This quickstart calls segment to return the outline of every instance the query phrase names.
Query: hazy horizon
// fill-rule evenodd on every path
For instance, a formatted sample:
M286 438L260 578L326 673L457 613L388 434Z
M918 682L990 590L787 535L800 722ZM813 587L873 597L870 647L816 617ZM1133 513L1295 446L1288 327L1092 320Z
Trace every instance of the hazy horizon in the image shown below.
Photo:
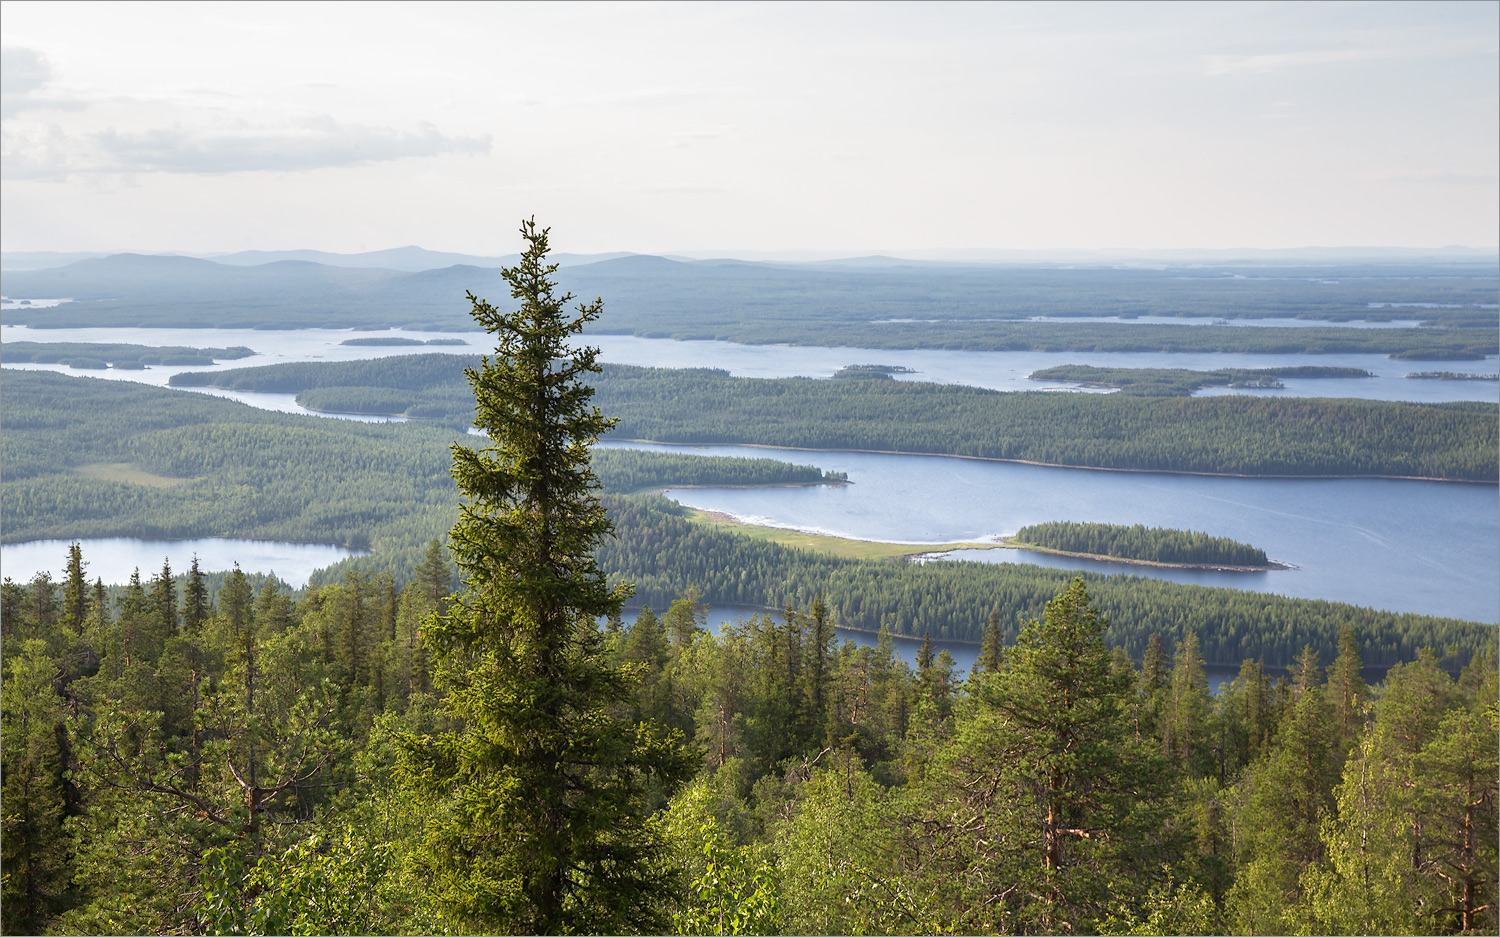
M555 251L753 258L759 255L946 257L1008 251L1133 253L1406 247L1426 251L1459 244L1493 251L1500 225L1500 5L1468 3L774 4L386 4L354 8L339 4L60 4L6 0L4 23L0 244L6 252L127 250L202 254L301 248L348 254L413 244L436 251L500 256L517 250L516 222L528 215L553 228Z

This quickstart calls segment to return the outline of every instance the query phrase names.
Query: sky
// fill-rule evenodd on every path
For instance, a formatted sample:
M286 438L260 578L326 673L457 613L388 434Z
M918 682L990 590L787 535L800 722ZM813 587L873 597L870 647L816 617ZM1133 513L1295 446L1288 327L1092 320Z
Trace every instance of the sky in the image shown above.
M216 252L307 248L348 253L407 245L494 256L518 250L518 220L535 215L561 252L717 252L727 256L781 250L942 255L968 249L1264 249L1315 246L1494 247L1500 239L1500 3L577 3L90 3L5 1L1 6L0 239L4 250Z

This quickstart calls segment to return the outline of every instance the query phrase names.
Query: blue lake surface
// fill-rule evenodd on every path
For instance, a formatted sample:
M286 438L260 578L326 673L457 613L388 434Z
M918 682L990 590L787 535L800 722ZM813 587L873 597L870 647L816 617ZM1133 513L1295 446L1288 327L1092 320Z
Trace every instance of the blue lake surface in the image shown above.
M1067 364L1120 368L1176 368L1205 370L1306 365L1361 368L1376 376L1370 378L1284 379L1285 390L1235 391L1215 389L1199 393L1252 393L1259 396L1334 397L1432 402L1467 400L1500 401L1500 383L1485 381L1448 381L1405 378L1408 373L1439 370L1496 375L1500 358L1458 362L1395 361L1379 354L1291 355L1186 353L980 352L933 349L897 350L774 345L744 345L720 341L680 341L621 335L588 335L586 341L600 348L603 362L667 368L698 367L722 368L739 377L825 377L850 364L880 363L910 368L913 373L897 375L897 379L961 384L1000 390L1069 390L1076 385L1028 380L1035 370ZM155 367L131 371L77 371L62 365L5 365L166 386L170 375L185 371L211 371L295 361L347 361L420 353L476 354L494 349L490 336L480 332L446 333L405 331L357 332L352 330L156 329L130 328L39 329L0 324L0 341L129 343L149 346L250 347L257 355L208 367ZM304 413L289 394L256 394L197 389L269 409ZM464 346L349 346L342 341L382 335L414 339L462 339Z
M35 541L0 545L0 563L4 577L23 584L38 572L49 571L54 581L62 581L70 545L79 542L89 582L99 577L107 584L125 584L138 568L144 581L160 571L165 559L178 574L187 571L196 553L202 572L229 570L237 563L244 572L272 573L295 589L305 586L313 572L360 553L332 545L219 538L176 540L151 540L127 537Z
M604 444L722 456L770 457L847 473L852 485L785 488L688 488L668 490L669 497L692 507L724 513L748 522L855 538L919 545L984 540L1010 535L1026 524L1065 520L1190 529L1249 543L1295 569L1250 573L1165 569L1068 559L1008 549L963 551L946 558L965 561L1031 563L1337 601L1381 609L1500 623L1500 488L1490 485L1374 479L1256 479L1056 468L950 457L814 451L735 446L671 446L625 443Z

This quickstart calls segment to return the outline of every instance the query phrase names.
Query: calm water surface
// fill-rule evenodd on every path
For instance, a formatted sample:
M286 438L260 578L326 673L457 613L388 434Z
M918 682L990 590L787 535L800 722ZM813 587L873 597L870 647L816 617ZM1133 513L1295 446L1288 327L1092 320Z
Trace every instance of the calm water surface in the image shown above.
M713 367L744 377L828 377L846 365L874 363L908 367L915 373L898 375L898 379L962 384L1000 390L1068 389L1074 385L1032 381L1027 376L1038 369L1067 364L1130 368L1179 368L1201 370L1309 365L1362 368L1376 377L1355 379L1284 379L1284 391L1247 391L1261 396L1340 397L1428 402L1464 400L1500 401L1500 384L1484 381L1407 380L1407 373L1436 370L1496 374L1500 359L1462 362L1393 361L1382 355L1269 355L1197 353L977 352L942 350L883 350L774 345L744 345L719 341L680 341L619 335L591 335L586 339L599 347L604 362L657 367ZM6 365L167 386L170 375L184 371L210 371L294 361L345 361L419 353L473 354L493 349L493 342L484 332L448 333L403 331L357 332L352 330L152 329L130 328L37 329L0 324L0 341L54 341L226 347L245 345L259 354L209 367L154 367L141 371L76 371L61 365ZM463 339L463 346L345 346L344 339L380 335L418 339ZM275 410L307 413L284 394L236 394L233 399ZM1219 389L1200 393L1244 392Z
M953 559L1020 563L1148 576L1182 582L1331 600L1384 609L1500 623L1500 488L1490 485L1367 479L1255 479L1053 468L958 458L723 446L691 447L605 443L700 454L776 458L848 473L852 484L838 487L673 489L667 494L685 505L727 513L745 521L855 538L917 544L983 540L1012 534L1026 524L1065 520L1131 524L1197 530L1253 544L1294 569L1253 573L1171 570L1049 557L1015 550L963 551Z
M23 583L40 571L49 571L56 582L63 578L70 544L79 542L89 582L101 577L106 584L125 584L138 567L144 580L160 571L165 558L176 573L187 572L195 553L202 572L229 570L237 562L244 572L274 573L294 589L306 586L312 572L360 553L331 545L219 538L179 540L147 540L138 538L118 537L36 541L0 545L0 563L4 577Z

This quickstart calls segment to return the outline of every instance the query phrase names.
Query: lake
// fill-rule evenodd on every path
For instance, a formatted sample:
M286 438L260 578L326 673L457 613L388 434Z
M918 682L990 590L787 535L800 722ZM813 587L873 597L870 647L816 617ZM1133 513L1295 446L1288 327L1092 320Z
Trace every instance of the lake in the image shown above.
M751 523L912 545L985 540L1011 534L1026 524L1067 520L1190 529L1249 543L1296 569L1249 573L1165 569L1067 559L1009 549L960 552L944 559L986 562L1015 562L1160 578L1180 582L1337 601L1394 611L1432 614L1500 623L1500 488L1490 485L1375 479L1262 479L1071 469L936 456L814 451L734 446L679 446L603 443L618 446L723 456L770 457L848 473L852 485L785 488L690 488L669 490L669 497L691 507L722 512Z
M1373 378L1283 379L1285 390L1232 391L1223 387L1199 392L1304 397L1337 397L1424 402L1469 400L1500 401L1500 384L1488 381L1407 380L1407 373L1437 370L1496 374L1500 359L1456 362L1395 361L1376 354L1286 355L1186 353L980 352L933 349L891 350L774 345L744 345L720 341L680 341L621 335L589 335L586 340L600 348L603 362L667 368L720 367L739 377L828 377L846 365L874 363L909 367L914 373L897 375L897 379L962 384L1000 390L1068 389L1075 385L1030 381L1027 376L1038 369L1068 364L1118 368L1180 368L1202 370L1310 365L1360 368L1375 374ZM244 345L258 354L210 367L153 367L138 371L77 371L62 365L6 365L166 386L171 375L185 371L211 371L295 361L347 361L417 353L475 354L493 349L493 341L483 332L447 333L406 331L358 332L352 330L156 329L127 328L39 329L0 324L0 342L29 341L129 343L152 346L225 347ZM352 346L340 344L351 337L392 336L420 340L461 338L463 346ZM238 394L231 398L269 409L306 413L286 394Z
M272 573L294 588L303 588L314 571L361 553L332 545L217 538L178 540L150 540L126 537L34 541L0 545L0 566L5 577L22 584L41 571L50 571L55 582L63 579L70 544L80 543L88 581L101 577L106 584L124 584L138 567L144 581L159 571L165 558L176 573L187 572L195 553L203 572L230 570L237 561L242 571Z

